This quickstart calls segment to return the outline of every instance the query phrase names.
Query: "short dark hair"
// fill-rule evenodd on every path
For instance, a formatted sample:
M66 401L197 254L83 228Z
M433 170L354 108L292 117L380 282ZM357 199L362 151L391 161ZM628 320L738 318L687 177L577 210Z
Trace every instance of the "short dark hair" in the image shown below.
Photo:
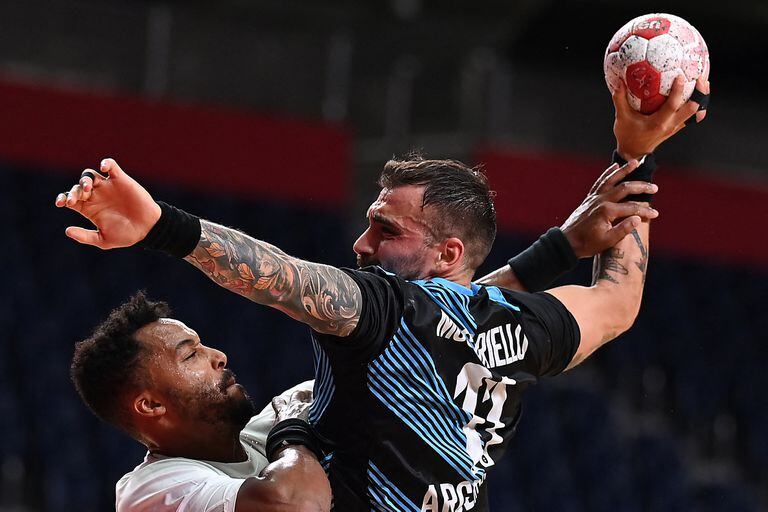
M139 388L146 380L141 357L146 349L142 343L135 338L136 331L149 324L170 315L170 309L167 303L148 300L144 292L140 291L123 304L114 309L105 321L95 328L90 337L76 344L70 370L71 379L80 396L93 413L103 420L121 428L132 434L132 426L127 416L127 410L121 407L121 398L127 392Z
M405 185L425 185L421 209L433 204L436 211L429 223L435 237L443 239L455 236L463 241L466 247L469 264L474 271L484 261L490 251L496 236L496 215L493 201L494 193L490 188L486 177L481 168L477 167L472 168L456 160L443 160L425 159L419 152L413 152L402 158L393 158L386 163L379 179L379 186L387 188L393 188Z

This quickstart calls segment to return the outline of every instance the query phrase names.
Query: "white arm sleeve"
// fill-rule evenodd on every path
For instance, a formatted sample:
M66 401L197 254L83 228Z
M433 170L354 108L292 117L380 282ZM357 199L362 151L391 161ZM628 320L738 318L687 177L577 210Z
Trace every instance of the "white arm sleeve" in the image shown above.
M116 487L116 512L234 512L238 490L245 480L226 476L204 463L187 459L168 459L154 462L136 470L119 481Z

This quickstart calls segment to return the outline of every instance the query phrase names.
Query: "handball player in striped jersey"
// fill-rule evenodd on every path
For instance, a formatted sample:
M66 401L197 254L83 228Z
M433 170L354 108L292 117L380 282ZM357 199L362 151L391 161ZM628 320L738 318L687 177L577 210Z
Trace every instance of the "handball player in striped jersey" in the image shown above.
M632 112L619 92L613 96L617 109L617 161L598 180L587 198L561 229L548 232L531 248L488 277L473 282L475 271L490 252L496 230L492 193L483 174L456 161L412 158L387 162L380 178L381 192L367 211L369 227L354 244L361 269L341 269L294 258L268 243L195 216L156 200L111 159L103 160L99 173L88 169L81 182L57 198L57 205L73 208L90 220L98 230L69 227L66 233L75 240L106 249L139 245L185 259L221 286L261 304L273 307L310 326L316 364L314 396L306 424L280 422L272 432L280 447L294 442L308 446L326 468L336 510L454 511L487 510L486 477L499 460L521 417L521 394L542 377L554 376L581 363L595 350L631 326L639 310L648 258L649 221L659 214L646 201L657 189L650 181L653 150L697 113L698 104L682 101L682 83L676 82L669 100L656 114L647 117ZM592 285L537 289L576 258L598 253ZM209 357L209 366L222 375L226 365ZM185 434L178 445L194 444L192 434ZM140 502L142 489L133 488L132 501ZM150 414L134 407L130 415ZM169 454L184 457L183 448Z

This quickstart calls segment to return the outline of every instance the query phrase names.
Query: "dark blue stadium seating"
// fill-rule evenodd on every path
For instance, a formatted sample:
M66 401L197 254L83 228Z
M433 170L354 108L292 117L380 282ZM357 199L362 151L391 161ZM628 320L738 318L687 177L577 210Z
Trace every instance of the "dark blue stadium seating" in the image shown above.
M521 429L490 478L492 510L499 512L536 511L758 511L751 489L768 484L768 410L765 406L765 391L768 387L768 316L762 312L768 292L765 273L655 256L652 260L643 309L635 327L585 364L599 377L597 385L583 385L576 372L539 383L526 396ZM0 510L25 503L30 511L104 511L113 507L115 481L144 457L141 446L95 419L80 402L68 379L68 367L74 342L87 336L94 324L137 289L146 288L151 296L169 301L177 317L193 326L207 343L226 351L231 366L259 405L267 403L272 395L312 375L312 358L306 327L209 284L193 267L142 250L119 250L106 254L97 249L79 246L63 235L64 226L81 222L75 214L53 208L54 194L72 182L62 174L0 165L1 182L20 186L0 202L0 217L4 225L0 261L5 276L0 294L0 348L0 469L20 460L25 470L20 492L10 493L8 471L0 471ZM237 227L297 255L337 265L354 264L344 214L305 207L179 191L153 185L155 195L208 218ZM733 482L703 485L695 482L681 450L684 442L692 441L716 455L730 441L739 473ZM662 414L667 428L650 432L620 428L611 405L616 396L630 404L638 414ZM487 268L494 267L523 247L523 238L503 235ZM662 378L660 397L650 400L647 371L653 367ZM729 441L713 426L720 417L732 418L737 434ZM589 270L582 268L568 279L585 281Z

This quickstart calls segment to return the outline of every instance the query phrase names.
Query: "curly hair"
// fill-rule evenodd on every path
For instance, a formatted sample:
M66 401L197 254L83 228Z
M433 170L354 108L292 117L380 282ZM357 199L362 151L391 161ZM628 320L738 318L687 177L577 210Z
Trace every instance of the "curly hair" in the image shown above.
M139 291L126 302L113 310L105 321L96 327L90 337L76 344L70 370L71 379L81 398L94 414L103 420L131 433L132 427L125 410L118 399L129 391L137 389L147 380L141 358L146 349L135 337L136 331L149 324L170 315L168 303L149 301L143 291Z
M461 239L467 249L468 263L473 270L480 266L491 250L497 232L495 207L493 201L494 193L490 188L486 177L480 168L471 168L461 162L454 160L435 160L425 159L419 152L414 152L401 159L393 158L386 163L379 179L379 186L387 188L393 188L405 185L425 185L421 209L433 204L435 214L430 216L429 225L435 237L444 239L454 236Z

